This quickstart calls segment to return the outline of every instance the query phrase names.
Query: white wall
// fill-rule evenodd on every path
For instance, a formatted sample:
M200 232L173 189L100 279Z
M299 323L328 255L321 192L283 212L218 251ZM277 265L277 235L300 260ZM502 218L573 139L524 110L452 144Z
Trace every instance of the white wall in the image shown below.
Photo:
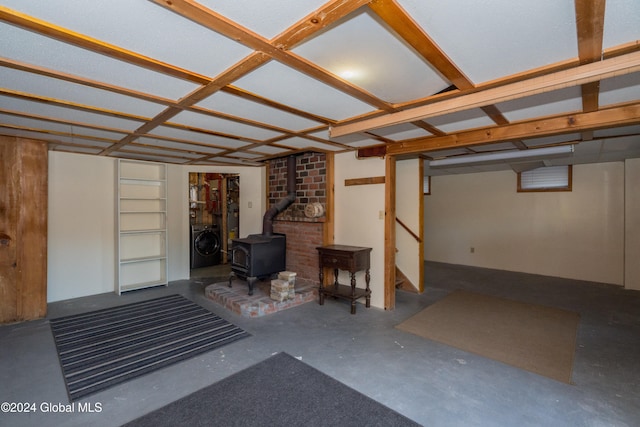
M115 251L115 199L117 164L116 159L105 157L73 154L51 151L49 155L48 268L48 302L114 291L116 270ZM265 209L265 191L264 168L256 167L205 167L168 165L168 209L167 213L169 250L169 281L189 278L189 237L188 172L238 173L240 177L240 230L243 235L260 232L262 224L262 215Z
M510 171L432 177L432 194L425 197L425 259L434 261L499 269L623 285L624 237L624 164L620 162L573 166L573 192L516 193L516 174ZM475 248L475 253L470 252L471 247Z
M115 262L115 206L116 160L106 157L72 154L49 151L48 236L48 264L47 269L48 291L47 298L48 302L114 291L116 267Z
M640 187L640 158L625 160L625 280L624 278L625 288L631 289L640 290Z
M421 159L396 161L396 217L416 235L420 235L420 203L422 198L421 185L422 178L420 165ZM420 244L401 224L396 224L396 265L418 290L420 287L420 272L423 261L420 251Z
M511 172L501 172L432 178L432 196L425 196L425 259L443 262L519 271L617 284L625 283L628 288L640 289L640 196L637 190L640 179L640 158L624 163L608 163L574 167L574 190L570 193L515 193L515 175ZM48 302L114 291L115 271L115 200L116 160L112 158L64 153L52 151L49 155L48 270ZM335 198L335 243L373 247L371 276L372 304L377 307L384 307L384 220L379 219L379 212L384 211L385 189L383 184L344 187L344 179L385 176L385 161L377 158L357 160L352 152L336 155ZM169 165L168 187L169 281L187 279L189 274L188 172L238 173L240 177L240 236L261 232L263 214L266 208L264 168L234 167L206 167ZM477 250L473 255L468 252L471 245ZM360 274L358 284L365 283ZM410 222L408 214L402 214Z
M340 244L372 248L371 257L371 305L377 307L384 308L384 219L379 219L379 213L385 211L385 184L344 186L345 179L385 176L385 161L378 158L372 158L364 160L356 160L354 152L339 154L335 156L335 244ZM356 275L357 287L364 287L364 273L360 272ZM347 275L342 271L340 279L342 283L349 283Z

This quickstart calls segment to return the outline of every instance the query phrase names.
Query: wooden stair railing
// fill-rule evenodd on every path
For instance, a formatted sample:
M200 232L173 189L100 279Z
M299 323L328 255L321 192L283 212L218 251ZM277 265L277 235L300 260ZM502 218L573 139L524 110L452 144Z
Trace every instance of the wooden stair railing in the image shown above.
M396 222L404 228L417 242L422 243L422 239L416 234L405 224L399 219L396 216Z

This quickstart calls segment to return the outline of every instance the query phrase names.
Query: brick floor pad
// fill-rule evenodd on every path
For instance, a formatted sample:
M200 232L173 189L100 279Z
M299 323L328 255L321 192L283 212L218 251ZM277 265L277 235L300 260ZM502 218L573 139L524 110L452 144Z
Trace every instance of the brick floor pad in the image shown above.
M313 301L317 301L318 289L318 285L314 283L306 283L300 280L296 280L295 291L295 298L280 302L270 299L270 281L257 281L254 286L254 292L252 296L248 296L248 285L245 281L238 279L232 280L232 288L228 287L228 281L211 284L205 288L205 295L210 299L230 310L246 317L257 317L270 314Z

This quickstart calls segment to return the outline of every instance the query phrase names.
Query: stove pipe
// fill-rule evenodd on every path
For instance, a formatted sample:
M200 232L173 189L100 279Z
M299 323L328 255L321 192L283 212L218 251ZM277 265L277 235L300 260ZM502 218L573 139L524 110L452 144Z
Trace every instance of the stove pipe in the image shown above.
M287 196L286 196L268 209L263 216L263 229L262 234L265 236L271 236L273 233L273 220L277 214L283 211L293 203L296 199L296 157L292 155L287 158Z

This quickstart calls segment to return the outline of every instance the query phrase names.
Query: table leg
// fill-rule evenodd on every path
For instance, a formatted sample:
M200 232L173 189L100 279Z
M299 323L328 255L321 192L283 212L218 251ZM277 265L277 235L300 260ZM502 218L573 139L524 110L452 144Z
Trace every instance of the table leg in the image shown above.
M355 272L351 272L351 301L351 314L356 314L356 297L355 299L356 291L356 285Z
M371 270L367 269L365 274L366 288L366 308L370 308L371 293L370 290L370 271Z
M324 277L324 270L322 266L321 266L319 270L319 279L320 281L318 293L319 295L319 305L323 305L324 303L324 294L323 290L324 286L323 287Z

